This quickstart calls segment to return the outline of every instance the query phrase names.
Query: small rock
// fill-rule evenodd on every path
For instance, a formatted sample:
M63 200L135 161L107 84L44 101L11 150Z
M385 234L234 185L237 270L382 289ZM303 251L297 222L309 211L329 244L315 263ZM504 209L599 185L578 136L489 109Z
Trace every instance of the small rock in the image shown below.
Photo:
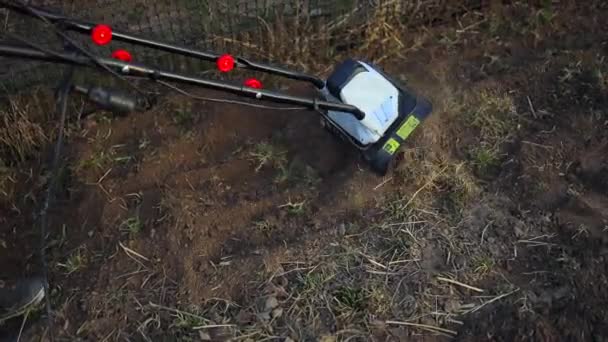
M204 332L201 330L199 330L199 336L201 341L211 341L211 337L208 333Z
M279 303L276 297L273 296L268 298L265 303L265 309L270 311L271 310L277 307L278 307Z
M281 308L275 308L271 313L272 318L276 318L281 317L283 313L283 309Z

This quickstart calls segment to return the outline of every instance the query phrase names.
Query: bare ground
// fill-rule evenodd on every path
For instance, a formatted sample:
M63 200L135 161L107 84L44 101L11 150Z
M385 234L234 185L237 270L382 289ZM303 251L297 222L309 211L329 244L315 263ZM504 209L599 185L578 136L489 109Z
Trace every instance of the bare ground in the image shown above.
M155 111L117 118L99 113L70 131L68 161L62 190L52 215L48 249L51 274L54 331L58 340L125 341L290 340L301 341L439 341L443 340L542 341L603 341L608 337L607 308L608 153L607 116L608 65L604 18L608 11L604 3L535 6L519 3L463 14L419 31L410 29L397 36L381 31L390 47L398 41L403 48L388 56L375 50L368 55L435 103L434 116L415 134L394 171L383 179L371 174L352 151L318 127L318 117L305 111L283 113L207 103L191 103L177 96L167 97ZM37 246L31 210L47 180L42 158L7 167L2 205L2 261L7 274L36 273L34 247L22 258L24 246ZM27 337L33 340L49 338L41 311L33 316ZM290 87L293 93L308 93L303 87Z

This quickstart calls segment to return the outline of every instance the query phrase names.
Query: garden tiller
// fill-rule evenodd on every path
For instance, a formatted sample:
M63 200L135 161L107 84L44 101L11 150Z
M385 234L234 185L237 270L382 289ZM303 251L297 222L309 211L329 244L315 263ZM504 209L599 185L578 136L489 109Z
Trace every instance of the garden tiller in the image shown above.
M314 110L320 113L324 127L362 152L363 157L377 173L385 174L401 145L431 112L431 104L426 99L416 96L408 89L386 74L378 67L370 63L349 59L338 65L326 80L313 76L229 55L206 52L144 38L115 30L106 25L90 23L67 17L49 10L30 6L20 1L0 1L0 6L41 20L64 40L64 49L60 52L52 51L27 41L25 37L16 37L17 44L0 43L0 55L18 58L24 58L71 65L94 67L105 70L126 81L126 76L144 78L178 89L166 82L188 84L227 92L260 100L293 105ZM318 96L309 98L290 95L262 89L260 81L248 78L243 84L218 81L167 71L137 63L127 50L115 50L109 58L96 56L69 38L67 30L89 35L95 45L110 45L114 41L119 41L198 59L215 62L220 71L226 73L235 68L241 68L276 75L310 83L315 87ZM100 87L88 87L80 85L72 85L70 90L83 93L93 102L108 109L123 111L137 110L143 103L147 103L144 92L138 91L139 95L129 96L121 92Z

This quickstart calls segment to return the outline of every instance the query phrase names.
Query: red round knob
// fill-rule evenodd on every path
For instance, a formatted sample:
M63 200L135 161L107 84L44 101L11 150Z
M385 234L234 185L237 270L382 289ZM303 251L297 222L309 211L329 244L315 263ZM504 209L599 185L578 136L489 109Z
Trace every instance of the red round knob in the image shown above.
M217 68L222 72L227 72L231 71L234 67L235 66L235 62L234 58L230 55L228 54L224 54L217 59Z
M117 50L112 53L112 57L115 59L120 60L126 62L130 62L132 61L132 57L131 53L126 50Z
M101 46L110 43L112 39L112 30L109 26L101 24L94 27L91 32L91 37L94 43Z
M245 86L257 89L262 89L262 83L258 80L254 78L249 78L251 79L247 79L244 83Z

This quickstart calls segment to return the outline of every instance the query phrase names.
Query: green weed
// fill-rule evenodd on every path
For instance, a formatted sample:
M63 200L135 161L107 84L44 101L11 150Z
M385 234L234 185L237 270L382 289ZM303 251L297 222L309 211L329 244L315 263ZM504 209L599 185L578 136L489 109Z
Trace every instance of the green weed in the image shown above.
M556 14L553 8L552 0L544 0L542 6L542 8L537 11L535 16L530 18L533 20L532 26L538 29L542 27L550 24L556 16Z
M256 165L255 170L257 173L265 166L269 166L277 168L284 171L282 172L287 172L286 167L287 162L286 155L286 151L276 146L266 142L262 142L255 145L253 149L249 154L250 159L254 161Z
M488 32L493 36L501 35L510 28L509 24L506 22L503 16L497 13L492 13L489 15L488 22Z
M173 116L173 120L177 125L186 127L187 126L192 124L193 122L194 115L192 112L188 111L177 111Z
M473 271L478 278L482 278L493 271L495 264L495 260L488 256L483 255L481 256L477 256L473 258Z
M275 178L275 182L280 184L289 183L307 186L313 188L319 184L321 180L317 171L313 168L305 164L298 160L294 160L288 165L285 163L280 163L278 173Z
M302 280L303 293L311 293L313 294L321 292L326 281L325 276L321 273L315 272L305 274Z
M192 102L182 102L173 110L172 121L177 125L183 128L189 129L195 121L196 113L194 112Z
M93 152L88 158L81 160L78 164L76 168L78 170L87 170L92 169L100 171L104 171L110 168L115 164L123 164L127 163L133 159L133 156L123 155L119 155L118 150L125 145L115 145L108 149L100 148Z
M367 298L363 290L362 289L348 286L342 286L336 290L333 294L333 298L337 306L338 311L346 314L350 314L363 311L366 308Z
M180 329L192 330L193 329L205 325L207 321L206 319L200 316L186 312L178 311L174 317L173 323L173 327Z
M134 216L127 219L120 224L120 230L129 234L132 236L134 236L138 234L142 231L143 227L142 223L138 217Z
M285 165L280 165L278 169L278 173L275 177L275 183L279 183L279 184L288 182L289 180L293 178L293 173L290 167L289 167Z
M85 255L83 255L81 247L73 253L68 257L64 263L58 263L57 265L65 270L66 274L72 274L81 270L85 268L87 263L87 259Z
M498 153L495 148L487 146L478 146L472 149L471 153L471 157L476 173L482 177L491 175L496 168L500 165L500 158Z

